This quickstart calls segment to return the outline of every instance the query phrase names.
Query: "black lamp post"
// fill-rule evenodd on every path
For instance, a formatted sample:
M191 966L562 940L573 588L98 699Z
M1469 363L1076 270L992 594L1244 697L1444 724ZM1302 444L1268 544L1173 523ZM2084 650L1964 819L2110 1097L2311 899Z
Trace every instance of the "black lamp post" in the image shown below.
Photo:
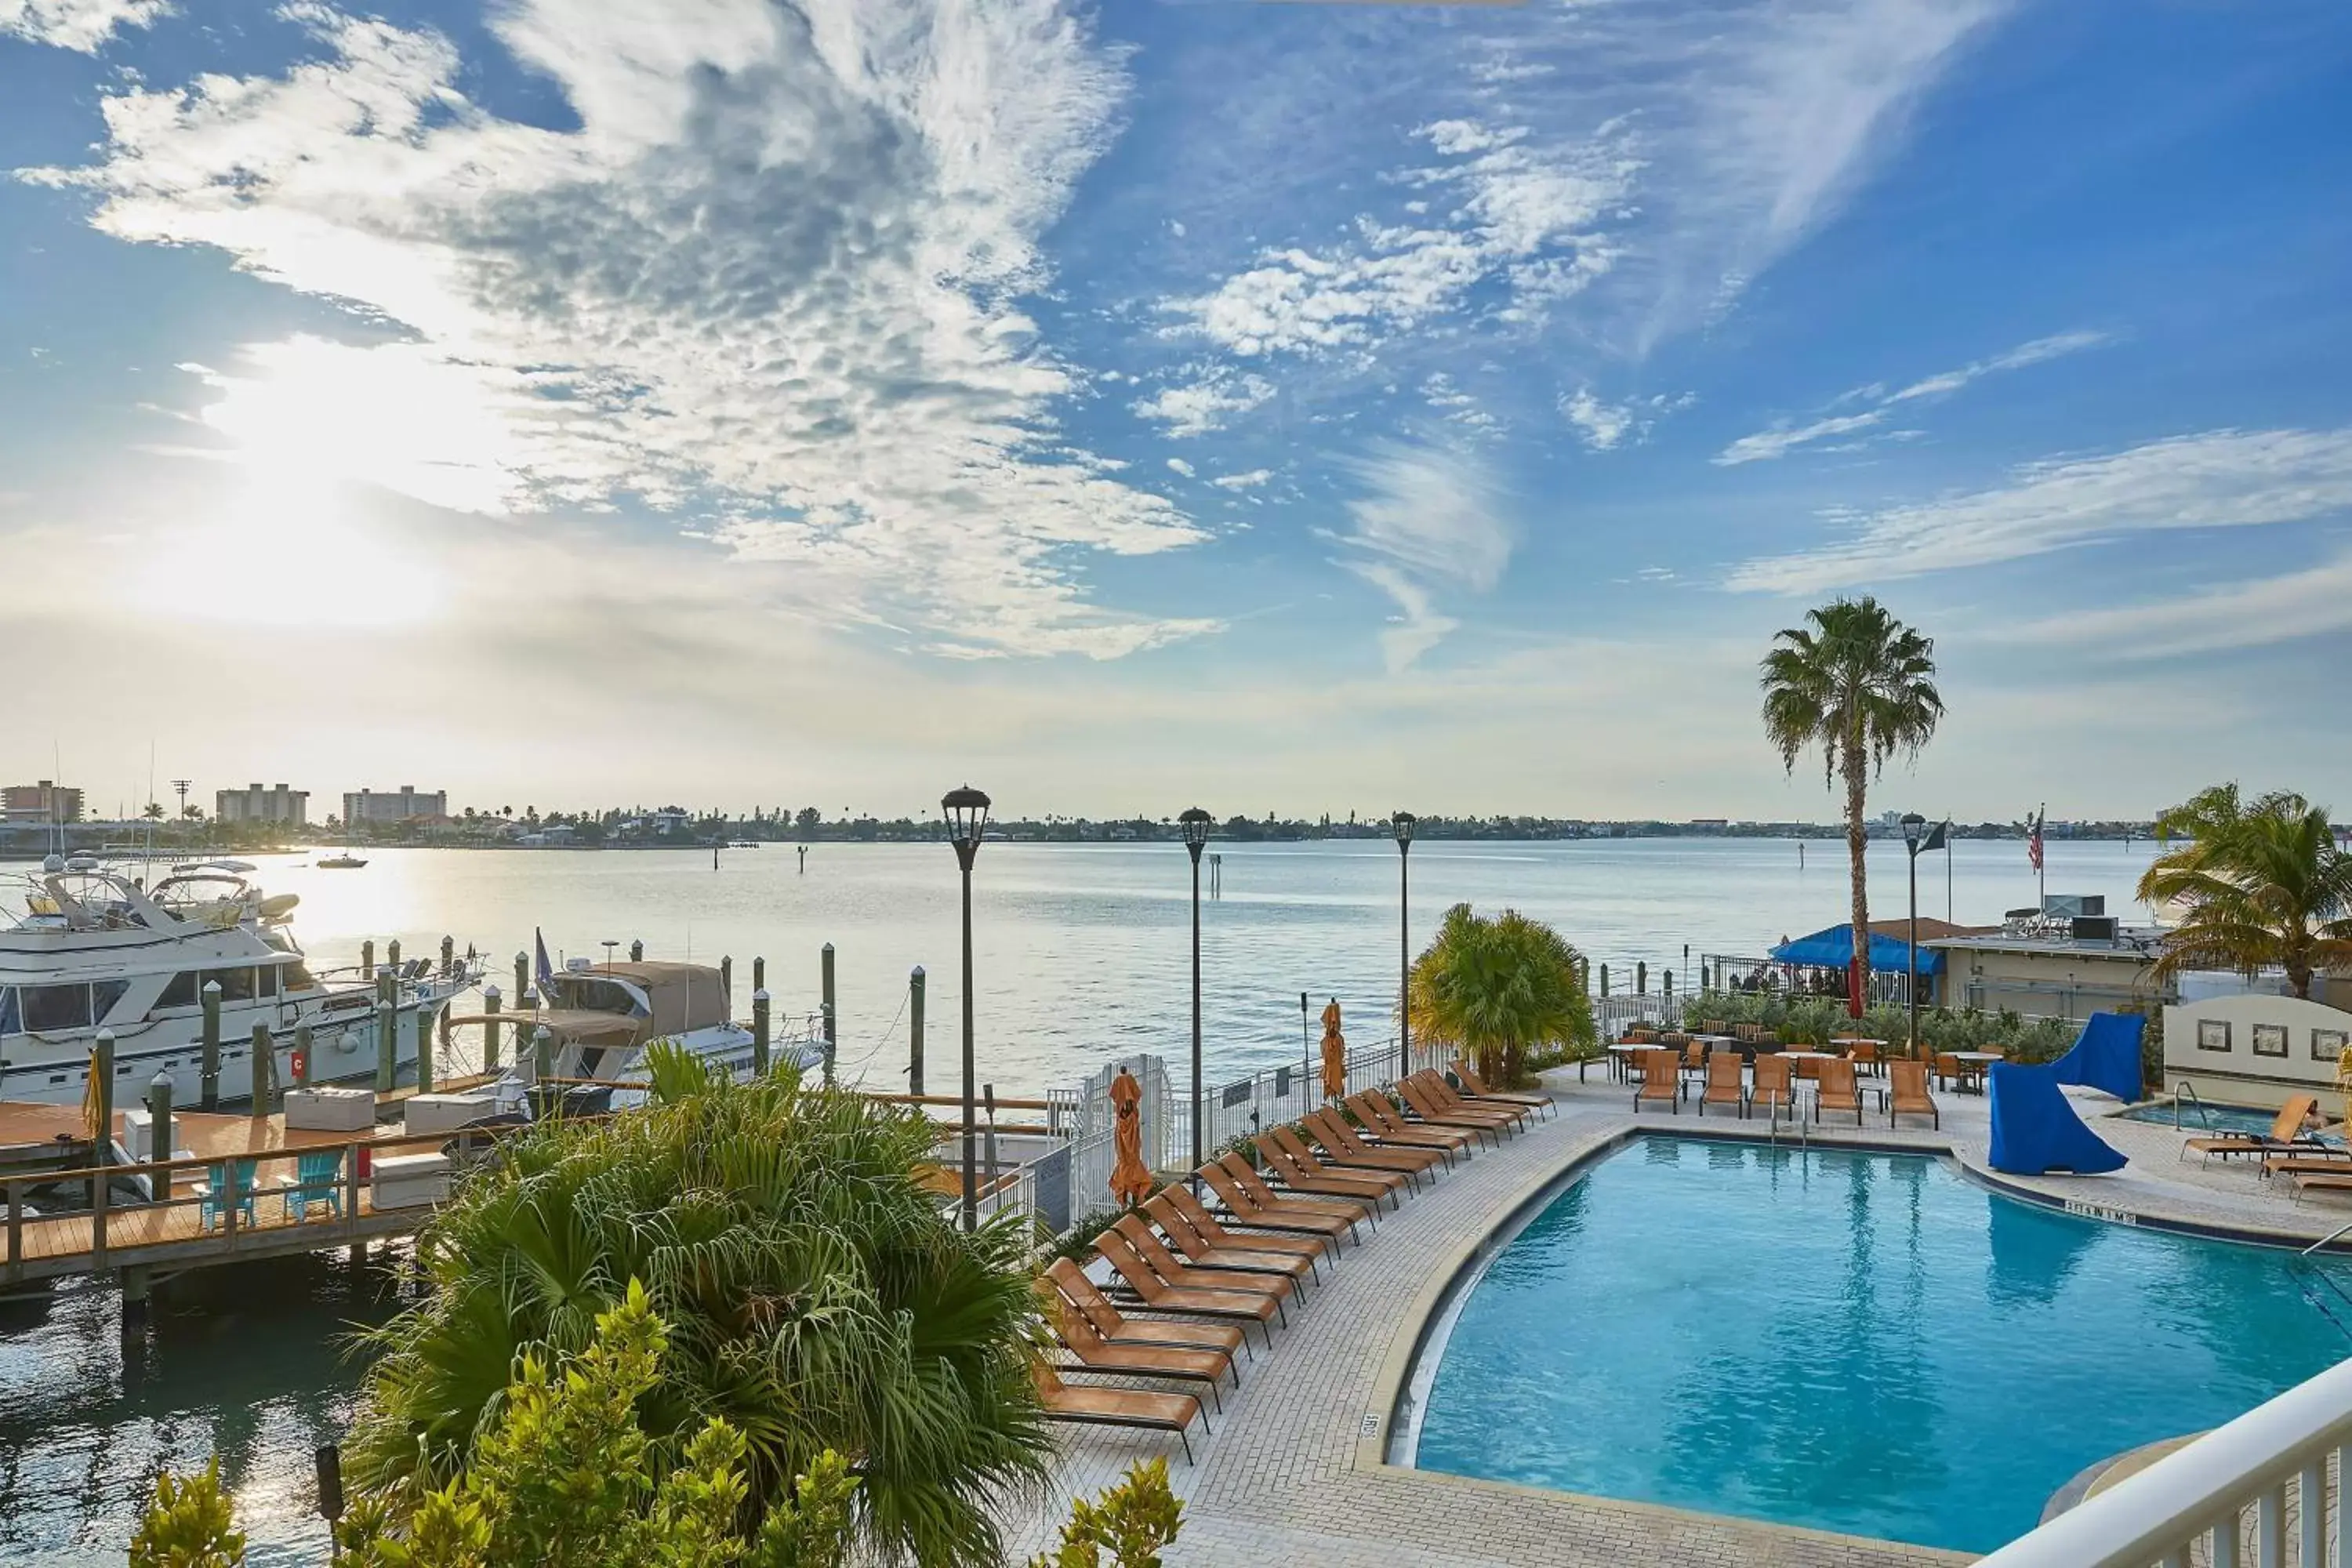
M982 839L991 803L987 795L966 784L946 795L940 805L961 871L962 1030L961 1051L962 1082L962 1226L968 1233L977 1228L978 1185L974 1159L974 1127L976 1121L974 1027L974 984L971 927L971 872L974 858Z
M1199 1170L1203 1163L1202 1035L1201 996L1200 915L1200 860L1213 820L1206 811L1196 806L1184 811L1179 818L1183 840L1192 862L1192 1159L1196 1194Z
M1412 813L1400 810L1391 815L1392 832L1400 853L1401 890L1400 895L1401 938L1400 1005L1400 1079L1411 1075L1409 1005L1410 942L1409 900L1409 852L1416 818Z
M1922 849L1922 835L1927 820L1916 812L1903 815L1900 825L1908 857L1909 879L1909 909L1906 950L1907 976L1906 999L1908 1009L1908 1052L1915 1058L1918 1054L1918 1016L1916 935L1917 911L1916 859Z

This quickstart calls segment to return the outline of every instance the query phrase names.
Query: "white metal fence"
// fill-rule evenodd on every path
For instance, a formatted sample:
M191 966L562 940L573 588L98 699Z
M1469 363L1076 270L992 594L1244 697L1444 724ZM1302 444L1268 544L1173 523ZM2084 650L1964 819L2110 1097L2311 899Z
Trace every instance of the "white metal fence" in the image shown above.
M2340 1489L2352 1434L2352 1361L2347 1361L2175 1451L1980 1561L1978 1568L2352 1568L2346 1561L2339 1510Z

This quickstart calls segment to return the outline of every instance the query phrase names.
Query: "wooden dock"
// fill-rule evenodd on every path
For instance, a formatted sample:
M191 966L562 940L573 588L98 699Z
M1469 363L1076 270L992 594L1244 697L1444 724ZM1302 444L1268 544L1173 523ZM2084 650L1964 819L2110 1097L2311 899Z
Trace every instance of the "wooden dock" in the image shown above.
M142 1289L150 1271L173 1272L210 1265L363 1243L415 1232L435 1212L431 1204L377 1209L363 1167L388 1155L448 1152L455 1176L509 1129L483 1129L411 1135L392 1125L355 1133L289 1129L283 1117L174 1112L172 1141L182 1152L168 1160L100 1164L77 1109L0 1101L0 1205L5 1205L5 1241L0 1243L0 1289L115 1270L138 1271ZM70 1188L79 1184L91 1194L91 1206L60 1213L36 1213L27 1201L35 1188ZM293 1191L302 1158L333 1154L332 1203L323 1186ZM233 1168L251 1202L214 1205L206 1196ZM50 1167L34 1170L23 1158L36 1149L47 1155ZM125 1184L140 1189L136 1199L119 1191ZM116 1142L123 1136L120 1114L113 1120Z

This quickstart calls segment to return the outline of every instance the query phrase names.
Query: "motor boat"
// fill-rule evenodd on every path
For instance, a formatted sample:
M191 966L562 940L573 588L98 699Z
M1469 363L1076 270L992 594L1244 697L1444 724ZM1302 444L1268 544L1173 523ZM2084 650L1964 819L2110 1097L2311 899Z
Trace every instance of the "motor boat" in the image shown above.
M313 863L317 868L336 869L355 869L364 868L368 863L367 858L357 857L347 848L338 854L318 858Z
M656 1041L668 1041L735 1078L748 1077L754 1068L754 1031L733 1019L722 973L716 967L673 962L614 962L599 963L578 958L562 971L542 971L538 979L537 1007L450 1016L451 1029L501 1025L512 1065L492 1091L503 1111L528 1105L535 1115L559 1106L572 1114L642 1105L648 1076L644 1051ZM803 1026L771 1041L771 1062L790 1061L807 1072L821 1068L824 1051L815 1028ZM543 1078L538 1046L542 1031L548 1038Z
M390 991L395 1063L413 1063L420 1032L482 973L478 963L457 963L446 973L422 958L380 976L346 973L313 974L290 929L297 896L267 894L250 880L251 866L240 861L200 862L173 868L152 886L94 857L51 856L28 881L22 919L0 931L0 1099L79 1106L87 1093L93 1043L102 1031L114 1037L117 1104L142 1096L159 1071L170 1079L177 1105L197 1105L202 1091L203 994L207 985L219 985L219 1101L249 1103L254 1076L253 1026L266 1023L275 1042L277 1083L293 1083L297 1029L309 1026L312 1082L373 1080L379 1054L378 987Z

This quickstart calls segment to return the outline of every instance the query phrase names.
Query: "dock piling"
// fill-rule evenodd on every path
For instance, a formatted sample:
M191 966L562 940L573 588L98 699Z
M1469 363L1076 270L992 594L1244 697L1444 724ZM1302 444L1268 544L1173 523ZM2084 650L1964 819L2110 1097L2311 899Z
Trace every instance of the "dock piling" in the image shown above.
M455 967L454 937L445 934L440 942L439 973L446 979L453 973Z
M515 995L520 998L530 991L531 984L530 958L529 954L518 951L514 958L513 964Z
M920 1098L924 1093L924 1033L926 983L926 971L918 964L911 970L909 979L909 1094Z
M107 1217L110 1196L110 1180L102 1173L111 1162L115 1037L111 1030L100 1029L94 1039L90 1068L90 1084L94 1125L92 1129L92 1164L101 1173L91 1184L90 1204L93 1226L93 1258L102 1261L106 1248Z
M207 981L201 990L202 1009L201 1067L199 1106L206 1113L218 1109L221 1055L221 1006L222 988L217 981Z
M151 1269L145 1266L130 1266L119 1271L121 1296L121 1330L125 1338L133 1337L143 1328L148 1319L152 1279Z
M373 939L364 939L361 948L360 976L362 980L373 981L375 977L375 967L374 959L375 946Z
M270 1028L266 1022L256 1021L252 1030L249 1089L249 1116L265 1121L276 1108L273 1102L276 1097L275 1044Z
M752 1035L753 1069L756 1074L763 1076L769 1071L771 1050L771 997L765 988L755 990L752 995Z
M173 1085L169 1071L159 1069L151 1080L147 1089L146 1103L151 1118L151 1144L148 1160L159 1162L173 1159L174 1145L173 1121ZM162 1179L167 1185L172 1178L167 1173ZM166 1192L158 1197L170 1195Z
M825 942L821 951L823 1052L823 1080L829 1086L835 1081L837 1049L837 1004L835 969L835 951L833 943Z
M542 1082L552 1076L552 1060L553 1040L551 1031L542 1024L535 1030L533 1041L534 1082Z
M432 1093L434 1079L434 1047L432 1021L425 1007L420 1005L416 1015L417 1059L416 1071L416 1088L419 1094Z
M374 1086L379 1093L389 1093L396 1085L397 1013L392 1001L379 999L376 1008L377 1037L377 1058Z
M722 955L719 966L726 1012L729 1017L732 1018L732 973L731 955Z
M386 967L395 978L399 975L402 960L402 950L400 941L395 937L388 941L386 951Z
M752 961L751 981L755 995L766 988L764 956L755 956Z
M310 1085L313 1062L313 1032L310 1025L307 1022L297 1025L291 1062L296 1087L307 1089Z
M499 1025L495 1017L499 1013L502 998L500 990L494 983L485 988L483 997L483 1010L485 1016L483 1026L483 1053L482 1070L487 1073L497 1071L499 1054Z

